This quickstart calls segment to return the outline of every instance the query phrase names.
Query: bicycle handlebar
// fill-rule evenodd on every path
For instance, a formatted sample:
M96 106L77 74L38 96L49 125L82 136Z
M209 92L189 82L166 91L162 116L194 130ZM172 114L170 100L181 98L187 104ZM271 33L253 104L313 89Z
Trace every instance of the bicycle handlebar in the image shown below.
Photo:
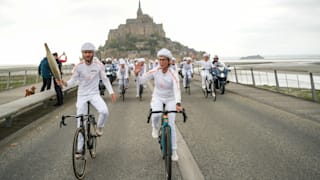
M165 111L167 110L163 111L152 111L152 109L150 109L147 120L147 123L151 122L150 121L151 115L155 113L162 113L166 114L173 113L182 113L183 117L183 122L185 123L187 119L187 116L184 108L183 107L182 111Z
M85 115L81 114L82 115L63 115L60 122L60 128L63 126L67 126L66 122L65 124L65 119L73 117L74 118L82 118L83 119L85 117L93 117L93 115L89 114Z

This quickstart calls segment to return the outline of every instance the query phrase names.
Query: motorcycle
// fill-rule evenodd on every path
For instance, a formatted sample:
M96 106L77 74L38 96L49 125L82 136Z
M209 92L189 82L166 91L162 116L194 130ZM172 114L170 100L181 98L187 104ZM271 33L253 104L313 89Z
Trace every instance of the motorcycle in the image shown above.
M113 66L112 64L108 64L105 66L105 70L107 77L108 77L111 84L115 81L117 77L116 72L116 71Z
M229 81L227 81L227 74L229 70L224 66L220 66L213 68L213 70L211 72L213 77L215 88L220 90L220 94L224 94L225 92L225 87L226 83L229 83Z

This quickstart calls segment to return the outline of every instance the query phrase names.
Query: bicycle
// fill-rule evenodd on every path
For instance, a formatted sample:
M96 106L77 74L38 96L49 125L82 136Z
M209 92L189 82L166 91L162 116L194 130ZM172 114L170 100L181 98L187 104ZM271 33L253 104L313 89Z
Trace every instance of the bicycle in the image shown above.
M124 77L122 77L122 81L121 90L120 94L122 98L122 101L124 101L125 97L125 93L126 89L125 85L125 81Z
M205 83L205 90L202 90L204 94L205 98L208 98L209 93L212 97L214 102L215 100L216 102L216 88L212 80L209 80L206 76Z
M190 96L190 90L191 88L190 87L191 83L189 78L187 73L186 76L186 85L185 89L186 93L188 93ZM192 75L191 74L191 76L192 76Z
M96 158L96 154L97 138L96 131L97 123L96 123L94 115L90 114L89 105L90 107L90 102L88 102L88 114L84 115L63 115L61 120L60 123L60 127L68 125L65 123L65 119L70 118L80 118L80 127L77 128L74 135L72 153L72 157L73 167L74 173L77 179L83 179L85 175L86 167L86 150L88 149L90 153L91 158L94 159ZM76 157L76 154L78 154L78 141L81 135L84 139L83 144L81 151L81 157L79 158Z
M162 158L163 159L165 160L165 166L166 176L168 180L172 179L171 178L172 172L172 161L171 157L172 153L171 132L171 128L168 122L168 114L171 113L182 113L184 123L186 122L187 118L184 108L181 112L175 111L169 111L165 110L165 104L163 104L163 110L161 111L152 111L152 109L150 109L147 122L148 124L150 121L151 115L155 113L162 113L161 120L161 126L159 130L159 136L158 141L160 145L160 147Z

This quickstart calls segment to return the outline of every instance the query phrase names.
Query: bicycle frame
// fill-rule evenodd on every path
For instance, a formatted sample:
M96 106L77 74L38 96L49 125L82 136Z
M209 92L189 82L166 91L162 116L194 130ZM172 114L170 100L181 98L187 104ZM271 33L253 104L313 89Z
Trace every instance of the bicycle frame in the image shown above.
M166 127L169 127L170 131L170 138L171 136L171 126L169 124L168 114L171 113L182 113L184 121L184 123L186 122L187 118L184 108L183 110L178 112L179 111L169 111L165 110L165 103L162 111L152 111L152 109L150 109L148 117L148 119L147 123L151 122L150 121L151 115L155 113L162 113L161 118L161 126L160 130L161 134L159 141L160 144L162 148L161 149L162 153L162 157L164 157L164 153L165 149L163 148L164 146L165 140L164 134L165 136L165 132L164 132ZM170 142L170 147L171 149L172 145Z

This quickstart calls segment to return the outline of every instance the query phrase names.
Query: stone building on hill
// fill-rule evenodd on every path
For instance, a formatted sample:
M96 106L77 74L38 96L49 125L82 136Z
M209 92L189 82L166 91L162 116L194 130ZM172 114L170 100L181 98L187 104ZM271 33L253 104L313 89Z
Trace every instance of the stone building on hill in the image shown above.
M198 56L199 52L182 45L178 42L174 42L165 36L165 32L162 24L156 24L150 16L142 12L141 4L139 0L139 6L137 12L137 17L134 19L127 19L125 24L120 24L117 29L112 29L109 31L108 38L104 46L99 47L97 52L97 56L103 59L107 57L117 57L115 58L126 57L133 58L137 57L156 58L156 52L163 47L167 48L172 51L173 55L178 58L184 56L188 56L191 54Z
M152 18L148 15L147 14L143 14L140 1L139 2L139 7L137 13L137 18L135 19L128 19L126 20L126 24L123 24L119 25L118 29L114 29L110 30L108 37L108 40L112 41L113 40L117 40L126 38L128 34L129 34L138 38L147 38L151 36L152 35L157 35L160 37L165 38L165 32L164 32L162 24L158 24L154 23Z

